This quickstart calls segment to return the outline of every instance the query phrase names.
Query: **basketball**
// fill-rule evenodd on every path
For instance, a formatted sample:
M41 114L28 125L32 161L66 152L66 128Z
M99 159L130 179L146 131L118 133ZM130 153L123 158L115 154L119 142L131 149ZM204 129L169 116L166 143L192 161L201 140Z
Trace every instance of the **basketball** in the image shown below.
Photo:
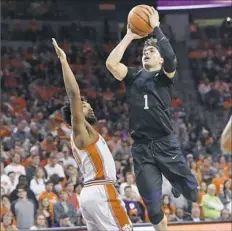
M149 12L147 9L147 7L151 7L147 5L137 5L136 7L132 8L128 15L128 25L131 30L135 33L142 36L150 34L153 30L154 29L150 26L149 17Z

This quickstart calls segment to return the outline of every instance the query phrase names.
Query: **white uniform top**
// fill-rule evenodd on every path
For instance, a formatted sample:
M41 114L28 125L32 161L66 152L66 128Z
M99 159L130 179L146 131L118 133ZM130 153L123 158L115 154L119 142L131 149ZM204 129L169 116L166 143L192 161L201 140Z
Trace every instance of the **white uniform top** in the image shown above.
M84 179L84 183L89 183L95 181L100 181L104 180L116 182L116 169L114 160L110 151L104 139L99 135L97 140L92 144L88 146L81 150L77 148L74 142L73 138L73 134L70 135L70 136L72 151L73 151L73 155L83 175Z

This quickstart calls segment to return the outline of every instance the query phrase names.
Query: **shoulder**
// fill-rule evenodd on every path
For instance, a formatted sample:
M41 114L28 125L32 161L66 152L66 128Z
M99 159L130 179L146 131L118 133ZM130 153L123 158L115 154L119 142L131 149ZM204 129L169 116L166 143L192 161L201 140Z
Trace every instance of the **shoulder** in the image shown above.
M36 182L34 178L30 181L30 184L34 184Z
M144 69L141 69L133 67L128 67L128 71L126 76L123 80L123 81L126 86L126 87L131 85L133 82L142 71Z

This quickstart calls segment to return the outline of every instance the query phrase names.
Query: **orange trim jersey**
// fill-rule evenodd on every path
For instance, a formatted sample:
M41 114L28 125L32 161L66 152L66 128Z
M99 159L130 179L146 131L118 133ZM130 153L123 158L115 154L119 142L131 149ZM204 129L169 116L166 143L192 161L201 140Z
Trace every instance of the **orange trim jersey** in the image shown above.
M84 183L86 183L94 181L104 180L116 182L116 172L115 163L111 153L103 137L99 135L97 140L92 144L88 146L81 150L77 148L74 142L73 136L73 132L70 136L71 146L73 153L73 155L83 175L84 179Z

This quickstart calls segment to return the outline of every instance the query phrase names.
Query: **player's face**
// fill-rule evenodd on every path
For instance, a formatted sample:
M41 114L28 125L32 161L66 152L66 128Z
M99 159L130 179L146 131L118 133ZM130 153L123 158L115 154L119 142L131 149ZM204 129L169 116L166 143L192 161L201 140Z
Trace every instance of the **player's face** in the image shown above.
M163 61L163 59L160 54L157 48L153 46L148 46L143 49L143 54L142 59L143 67L148 70L151 70L160 66L160 68L161 68Z
M94 124L97 120L97 119L92 108L90 104L84 101L82 101L82 105L83 111L86 121L90 123L90 124Z

